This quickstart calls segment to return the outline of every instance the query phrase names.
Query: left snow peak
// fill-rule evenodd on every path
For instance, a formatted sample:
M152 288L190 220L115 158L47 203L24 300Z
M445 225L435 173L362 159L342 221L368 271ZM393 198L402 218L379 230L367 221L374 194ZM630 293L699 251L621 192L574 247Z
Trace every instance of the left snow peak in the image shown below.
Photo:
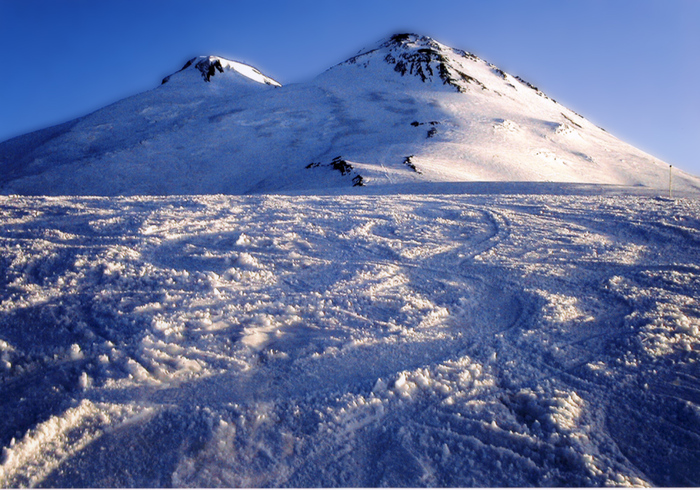
M182 69L175 73L164 78L162 84L169 82L174 77L179 77L183 75L198 74L205 82L209 82L218 74L233 74L241 76L251 81L267 85L278 86L282 85L271 78L266 76L254 67L238 62L229 60L215 56L200 56L191 59L186 63Z

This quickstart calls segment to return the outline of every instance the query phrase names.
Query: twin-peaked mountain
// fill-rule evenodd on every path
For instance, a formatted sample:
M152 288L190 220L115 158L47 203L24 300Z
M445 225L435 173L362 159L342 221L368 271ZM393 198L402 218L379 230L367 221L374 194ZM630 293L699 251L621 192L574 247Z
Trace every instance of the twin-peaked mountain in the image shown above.
M402 33L331 68L308 83L283 86L248 65L212 56L194 58L152 90L120 101L81 118L0 143L0 194L95 195L249 193L428 182L496 181L538 181L599 183L662 188L668 184L669 165L619 140L543 94L540 90L467 52L451 48L426 37ZM674 175L675 189L700 191L700 179L678 171Z

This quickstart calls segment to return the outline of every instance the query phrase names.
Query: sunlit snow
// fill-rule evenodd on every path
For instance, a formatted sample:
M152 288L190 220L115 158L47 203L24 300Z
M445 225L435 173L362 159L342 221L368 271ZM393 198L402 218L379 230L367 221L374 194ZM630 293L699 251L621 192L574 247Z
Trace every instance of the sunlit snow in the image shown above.
M699 481L700 421L697 351L700 325L700 206L697 201L610 194L589 195L564 185L553 192L520 194L495 186L490 194L458 194L125 198L0 198L2 404L0 485L85 486L317 486L696 485Z

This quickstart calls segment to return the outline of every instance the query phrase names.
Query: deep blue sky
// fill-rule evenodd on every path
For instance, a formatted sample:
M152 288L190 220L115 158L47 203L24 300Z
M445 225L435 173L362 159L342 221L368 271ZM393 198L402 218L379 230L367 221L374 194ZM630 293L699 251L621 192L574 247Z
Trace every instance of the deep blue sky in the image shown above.
M345 1L319 0L230 0L0 0L0 140L75 118L117 100L157 86L162 77L178 70L188 58L202 54L215 54L254 65L263 72L284 84L307 80L380 39L397 32L413 32L428 35L448 45L470 51L514 75L520 75L553 98L626 141L674 165L700 176L700 0L461 0L361 0Z

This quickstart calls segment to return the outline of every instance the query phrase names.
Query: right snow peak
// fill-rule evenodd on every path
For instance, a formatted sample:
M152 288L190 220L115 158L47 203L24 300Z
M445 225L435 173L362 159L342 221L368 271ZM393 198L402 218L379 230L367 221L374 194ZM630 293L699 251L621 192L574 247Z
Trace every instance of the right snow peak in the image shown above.
M472 61L479 61L478 57L470 53L448 47L426 36L421 36L414 34L396 34L377 48L360 54L350 59L346 63L368 66L374 58L380 58L402 76L409 75L417 77L423 82L441 81L444 85L448 85L460 92L465 92L468 84L473 84L485 89L486 87L478 80L466 74L460 63L461 59Z
M309 82L282 86L249 65L210 56L197 57L153 90L125 99L79 119L0 143L0 194L84 195L161 194L237 194L319 190L331 188L382 188L384 192L407 192L407 184L483 181L553 182L618 185L669 191L669 165L625 143L550 98L534 86L471 54L415 34L397 34L320 74ZM674 168L673 191L700 193L700 179Z
M429 37L411 33L395 34L387 40L380 43L378 47L364 51L338 66L347 64L368 67L373 63L386 63L402 76L413 76L418 78L423 82L437 82L450 87L459 92L466 92L471 88L490 90L483 82L468 73L475 69L474 63L487 64L491 72L501 79L506 81L508 87L515 88L514 82L527 86L543 97L544 95L539 89L518 77L512 77L495 66L485 62L472 53L444 45Z

